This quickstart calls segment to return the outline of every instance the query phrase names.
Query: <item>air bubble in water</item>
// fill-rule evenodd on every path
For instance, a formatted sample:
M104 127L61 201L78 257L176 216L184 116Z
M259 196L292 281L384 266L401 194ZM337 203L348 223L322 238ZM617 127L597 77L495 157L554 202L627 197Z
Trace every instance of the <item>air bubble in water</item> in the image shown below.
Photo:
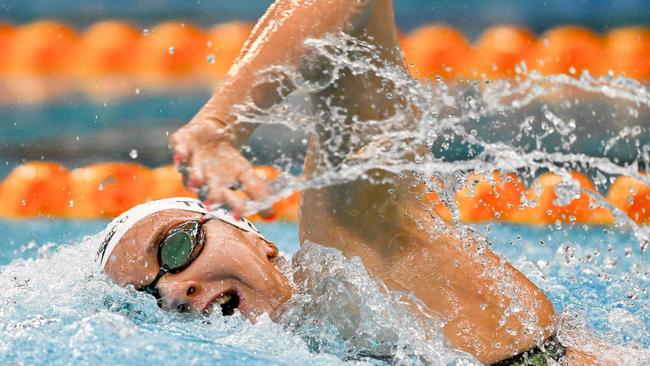
M175 47L171 46L170 48L169 46L168 53L171 55L173 55L175 51Z
M215 56L213 54L209 54L208 56L207 54L207 60L208 64L214 64L216 60Z
M21 203L22 206L26 206L27 202L26 200L22 200Z
M68 205L70 208L74 207L75 203L74 200L69 200Z
M151 32L148 28L144 28L142 32L144 36L148 36Z
M129 153L130 158L136 160L138 156L138 151L136 149L132 149Z

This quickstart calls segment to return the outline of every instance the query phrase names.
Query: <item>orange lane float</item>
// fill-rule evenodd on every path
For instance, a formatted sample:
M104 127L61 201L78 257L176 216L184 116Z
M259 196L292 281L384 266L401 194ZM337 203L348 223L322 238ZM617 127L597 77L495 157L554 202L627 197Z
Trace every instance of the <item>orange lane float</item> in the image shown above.
M488 29L484 32L474 47L473 52L472 75L478 76L485 75L489 78L496 78L511 77L515 75L515 67L524 60L528 59L531 53L535 48L537 40L531 32L525 29L511 26L499 26Z
M607 35L605 39L606 46L610 61L609 68L616 74L622 73L629 77L644 81L650 79L650 29L642 27L626 27L613 30Z
M622 211L627 213L628 216L638 224L650 224L650 186L634 178L621 176L617 178L610 188L607 197L607 201Z
M15 168L0 185L0 217L19 218L42 216L55 216L77 218L108 218L113 217L135 205L149 200L179 196L197 196L183 186L181 176L171 165L150 169L134 163L99 163L76 169L71 172L56 162L28 162ZM504 174L494 171L488 177L477 174L472 175L454 198L461 222L476 223L495 220L515 223L536 224L550 224L558 221L594 224L611 224L615 220L610 210L597 204L588 192L596 192L594 185L586 176L576 172L570 174L580 187L580 192L570 185L576 183L564 182L561 176L551 173L542 173L526 191L521 181L515 174ZM609 189L607 201L624 212L639 224L650 224L650 186L633 178L619 177ZM295 193L273 204L274 219L293 221L298 219L299 194ZM435 191L427 194L435 212L447 221L452 222L451 212L441 201ZM257 166L254 171L263 179L270 180L277 178L280 172L277 168L270 166ZM565 189L568 195L564 202L558 202L556 191ZM262 220L261 216L255 215L251 219ZM527 201L535 204L524 205Z
M189 24L177 22L168 22L157 25L150 30L144 30L141 45L138 50L139 64L139 70L148 80L155 83L168 81L172 79L197 77L207 63L206 59L208 52L208 37L202 30Z
M72 187L71 192L71 198L74 202L68 210L68 216L78 218L114 217L136 205L145 202L151 191L153 182L153 178L151 170L138 164L132 163L99 163L76 169L71 172Z
M591 75L603 75L607 70L607 59L603 40L589 29L578 26L566 26L553 29L541 36L531 60L527 68L538 70L545 74L565 74L580 75L584 70L588 70Z
M127 23L118 21L106 21L96 23L86 30L81 38L78 52L79 70L82 77L89 77L122 76L131 75L135 70L134 50L137 49L141 36L141 32L131 25Z
M443 203L438 194L434 191L427 193L428 200L432 203L434 211L437 214L444 220L447 222L452 222L452 213L450 209Z
M106 21L94 24L82 35L78 49L78 67L75 73L79 80L78 87L90 97L98 101L104 101L121 97L132 94L134 90L135 77L138 70L136 66L136 55L134 51L138 48L141 37L141 32L129 24L118 21Z
M442 25L432 25L419 28L407 36L402 42L402 46L407 64L413 76L420 78L426 77L433 78L437 76L441 76L446 79L459 76L467 66L466 63L470 55L470 46L463 34L453 28Z
M182 180L182 176L173 165L169 165L156 168L152 170L152 188L147 197L148 199L153 200L175 197L192 197L196 198L196 193L191 191L184 186Z
M53 98L70 89L72 85L68 79L76 65L74 54L78 41L75 31L67 25L53 21L38 21L17 28L8 48L1 53L7 53L6 82L1 88L7 93L1 97L13 103L28 104L39 103Z
M72 28L62 23L44 20L31 23L18 28L8 50L3 51L9 53L9 74L17 76L35 75L40 76L67 75L75 64L74 51L78 43L77 35Z
M63 216L68 208L70 200L70 176L69 171L58 163L48 162L29 162L21 165L12 170L4 181L2 189L2 203L0 207L0 212L4 217L19 218L41 216Z
M209 51L205 57L205 60L209 73L218 79L223 79L229 70L234 61L238 56L244 44L253 28L253 24L246 22L229 22L231 23L220 24L215 26L208 31L208 42Z
M564 182L562 177L553 173L544 173L537 178L525 193L526 200L534 205L520 207L504 215L504 219L510 222L532 224L550 224L557 221L566 222L574 222L600 224L613 223L613 215L605 208L592 204L593 200L590 196L582 191L595 192L595 187L589 178L577 172L572 172L570 177L579 184L580 193L572 188L567 187L568 192L577 193L573 198L568 197L566 202L558 202L556 191L562 189L559 184L574 184L570 182Z
M149 29L139 30L124 22L113 20L99 22L91 26L79 38L71 27L57 21L43 20L19 26L0 24L0 76L4 79L18 81L21 86L9 85L5 87L14 98L9 100L36 102L58 95L62 89L76 84L64 82L67 77L76 76L100 89L118 88L118 96L134 90L132 83L146 81L148 86L165 88L171 85L183 87L204 86L223 79L253 28L249 22L230 22L217 25L205 31L190 24L175 22L166 22ZM537 38L525 29L512 26L496 26L485 31L472 48L462 33L450 26L430 24L421 27L409 34L397 34L409 68L414 76L422 78L498 78L511 77L517 64L524 60L529 70L538 70L546 74L566 74L579 75L584 69L599 77L610 70L643 81L650 81L650 28L638 26L618 28L601 37L585 27L565 26L552 29ZM105 86L106 78L116 75L127 75L131 83L115 83ZM62 83L37 83L42 76L59 78ZM82 89L92 94L94 90L82 82Z
M455 200L460 213L460 221L471 223L498 220L519 206L521 200L521 196L525 189L523 183L515 174L509 173L502 176L498 171L494 171L489 178L481 174L474 174L469 177L466 183L462 188L455 196Z
M300 192L294 192L289 196L277 202L273 206L276 218L282 221L298 222L298 218L300 198Z
M16 32L15 27L9 24L5 23L0 23L0 50L8 50L10 46L14 36ZM0 53L0 73L6 72L8 64L10 52L4 51Z

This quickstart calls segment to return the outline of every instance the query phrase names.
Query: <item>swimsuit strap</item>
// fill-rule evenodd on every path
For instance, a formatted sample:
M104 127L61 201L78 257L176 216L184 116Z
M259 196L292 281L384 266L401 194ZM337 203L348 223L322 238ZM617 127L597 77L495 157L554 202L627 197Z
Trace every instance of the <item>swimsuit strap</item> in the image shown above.
M535 347L527 351L523 352L505 360L492 364L492 366L549 366L548 360L551 359L559 362L560 358L565 355L565 347L561 345L556 336L554 335L546 340L541 346Z

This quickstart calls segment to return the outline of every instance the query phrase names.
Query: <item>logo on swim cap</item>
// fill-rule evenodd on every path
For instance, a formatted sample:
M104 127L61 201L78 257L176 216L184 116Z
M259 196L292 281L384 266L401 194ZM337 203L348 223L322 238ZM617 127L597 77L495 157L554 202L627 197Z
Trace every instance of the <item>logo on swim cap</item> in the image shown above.
M113 222L107 227L108 231L105 235L104 239L100 245L97 252L96 259L99 263L103 263L103 260L109 243L114 236L117 230L118 226L128 220L129 215L123 215L125 216Z

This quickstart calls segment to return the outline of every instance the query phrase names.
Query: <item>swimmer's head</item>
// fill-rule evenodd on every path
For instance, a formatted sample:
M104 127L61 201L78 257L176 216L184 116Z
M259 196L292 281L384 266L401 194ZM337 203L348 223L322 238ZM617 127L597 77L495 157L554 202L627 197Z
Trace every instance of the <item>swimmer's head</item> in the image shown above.
M228 316L236 309L246 316L253 316L265 312L273 314L291 295L291 288L287 279L283 276L275 265L278 252L274 244L268 241L246 220L239 220L222 210L209 212L200 201L187 198L175 198L150 202L133 208L114 220L107 228L105 236L98 252L97 260L102 269L120 286L132 285L157 297L160 306L164 309L183 312L196 312L206 314L217 310Z

